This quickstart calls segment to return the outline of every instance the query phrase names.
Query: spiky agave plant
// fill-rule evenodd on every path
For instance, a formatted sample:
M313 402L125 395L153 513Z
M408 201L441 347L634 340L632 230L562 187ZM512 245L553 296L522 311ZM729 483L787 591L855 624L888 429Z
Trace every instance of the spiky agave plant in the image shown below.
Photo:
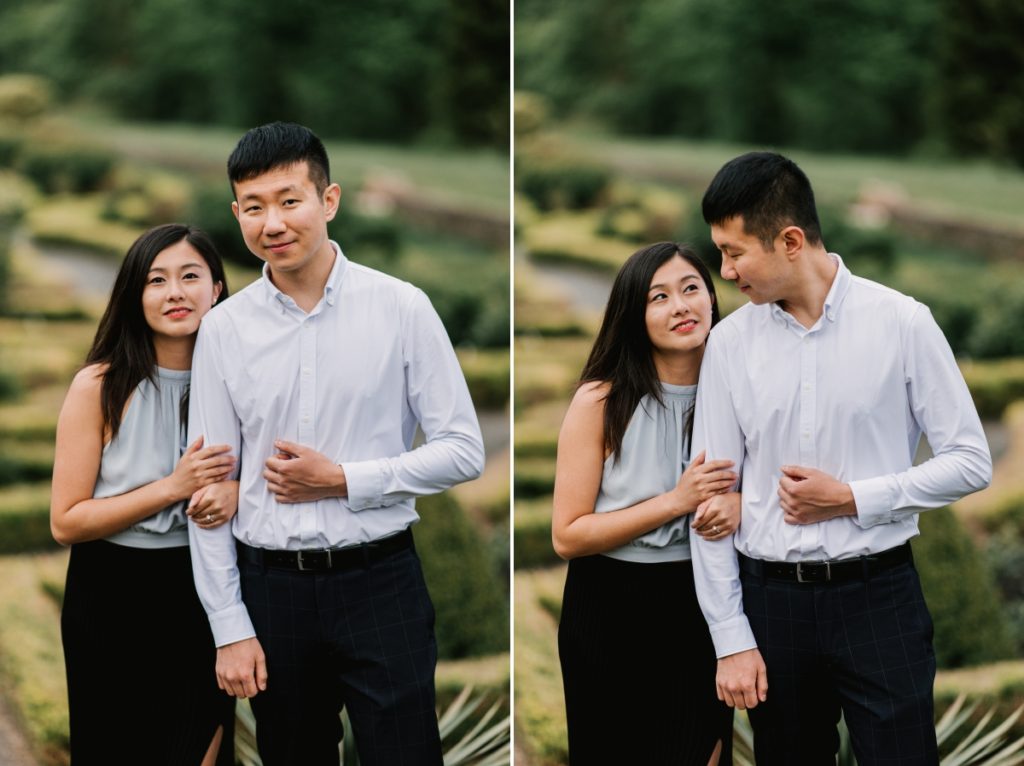
M1024 763L1024 737L1007 745L1005 735L1024 711L1024 704L991 731L985 731L995 714L995 709L990 709L967 735L961 739L954 749L940 760L940 766L1011 766ZM975 702L965 709L966 695L961 693L936 724L937 741L940 747L945 743L955 741L954 734L974 715L979 703ZM752 729L745 713L737 713L734 719L734 760L737 766L754 766ZM839 725L840 745L836 766L857 766L845 721L841 720Z
M448 745L448 741L477 715L485 701L484 695L472 696L473 687L464 688L439 717L439 728L442 744L446 749L444 756L444 766L507 766L510 760L510 721L508 716L495 721L501 702L494 702L456 743ZM255 719L247 701L243 701L236 706L236 734L235 739L236 759L244 766L263 766L256 749ZM347 712L342 711L342 720L345 733L342 743L341 766L359 766L359 761Z

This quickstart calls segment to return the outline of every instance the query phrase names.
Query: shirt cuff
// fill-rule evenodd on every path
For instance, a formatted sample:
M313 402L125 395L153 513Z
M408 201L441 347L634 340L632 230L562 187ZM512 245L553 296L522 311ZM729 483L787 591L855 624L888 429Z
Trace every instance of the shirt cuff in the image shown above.
M857 520L860 527L866 528L885 523L891 523L896 517L893 511L893 507L895 500L892 483L894 483L889 476L880 476L872 478L849 482L857 508Z
M209 620L215 643L217 648L256 636L250 617L244 604L238 604L209 615Z
M757 648L757 644L745 615L739 615L717 623L709 628L716 652L716 657L720 659L727 656L751 649Z
M380 465L381 460L368 460L341 464L345 473L347 489L347 505L353 511L359 511L371 508L377 508L383 505L382 497L383 493L383 472Z

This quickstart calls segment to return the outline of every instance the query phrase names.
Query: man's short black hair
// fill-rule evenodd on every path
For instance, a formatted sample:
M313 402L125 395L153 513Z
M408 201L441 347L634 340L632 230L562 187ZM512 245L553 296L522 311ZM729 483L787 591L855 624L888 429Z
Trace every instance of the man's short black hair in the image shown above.
M742 216L746 233L757 237L769 248L779 232L787 226L796 225L804 231L808 243L814 245L821 242L821 229L811 185L806 175L792 160L773 152L751 152L731 160L720 169L705 192L702 202L702 211L705 222L711 225L718 225L735 216Z
M321 197L329 183L330 175L328 156L321 140L308 128L294 123L275 122L249 130L239 141L229 158L227 165L229 178L233 189L238 182L248 180L274 169L306 161L310 178Z

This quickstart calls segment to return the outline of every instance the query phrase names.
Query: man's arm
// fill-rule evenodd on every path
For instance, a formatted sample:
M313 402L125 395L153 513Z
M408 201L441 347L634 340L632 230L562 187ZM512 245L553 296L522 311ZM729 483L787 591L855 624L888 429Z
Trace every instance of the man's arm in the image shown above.
M426 438L426 442L417 448L397 456L361 461L346 462L342 466L350 508L355 511L391 505L405 499L440 492L458 483L477 478L483 470L484 460L483 443L477 418L462 371L443 324L424 293L417 289L412 293L402 314L402 339L409 404Z
M255 635L250 618L241 598L234 537L231 524L212 529L201 529L195 524L188 524L194 578L198 594L209 618L216 646L223 646ZM240 456L240 424L221 369L221 355L216 347L217 340L208 317L201 326L194 353L189 400L189 437L191 441L203 434L207 440L215 433L219 444L229 444L233 456ZM238 466L229 478L237 478Z
M754 707L766 698L767 690L766 670L743 608L739 571L733 535L711 542L698 535L690 535L696 592L719 659L716 682L718 697L730 706L745 709ZM725 357L725 340L720 333L709 338L701 369L695 412L691 455L706 449L708 459L731 459L741 472L745 452L744 439L731 399L728 361Z
M984 489L991 482L992 464L987 441L968 389L947 341L927 307L920 305L910 321L902 339L905 357L905 374L910 407L928 440L934 456L920 465L901 472L849 482L855 500L859 525L865 527L897 521L918 510L944 506L972 492Z

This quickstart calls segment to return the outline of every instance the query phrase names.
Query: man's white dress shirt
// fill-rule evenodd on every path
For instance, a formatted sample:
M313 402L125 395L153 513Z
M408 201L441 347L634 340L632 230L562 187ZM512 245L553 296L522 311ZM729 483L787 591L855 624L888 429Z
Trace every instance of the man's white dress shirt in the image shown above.
M271 283L266 266L263 277L209 312L201 324L193 358L189 427L189 441L203 435L206 445L227 444L240 460L238 512L232 523L210 531L188 524L197 590L207 612L216 644L221 646L256 635L240 595L235 538L253 547L293 550L357 545L399 533L418 520L413 498L443 490L481 474L484 458L481 434L466 382L444 327L425 294L412 285L349 261L333 241L336 257L321 300L308 315ZM277 438L308 446L344 467L349 496L295 504L278 504L263 476L265 460L278 452L273 443ZM425 436L425 444L412 448L418 422Z
M694 455L706 448L708 460L733 459L741 474L742 518L736 535L714 543L692 535L695 585L719 658L757 646L743 610L736 551L757 559L786 562L841 559L882 552L918 534L917 512L947 504L988 485L991 478L991 458L979 417L946 339L926 306L889 288L852 275L837 255L830 254L839 266L819 321L808 330L776 304L744 305L721 322L710 334L700 373L693 438ZM851 486L858 514L808 525L787 525L777 493L783 464L816 468ZM923 432L935 456L916 467L912 464Z

